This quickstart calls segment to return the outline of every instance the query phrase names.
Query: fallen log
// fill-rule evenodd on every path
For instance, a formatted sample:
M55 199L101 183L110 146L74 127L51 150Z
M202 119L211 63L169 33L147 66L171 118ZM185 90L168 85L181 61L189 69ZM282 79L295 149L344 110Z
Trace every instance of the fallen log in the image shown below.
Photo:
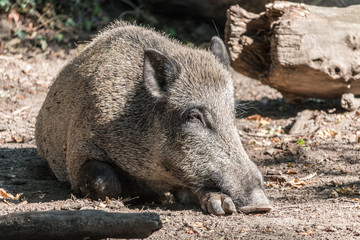
M99 210L81 210L79 211L51 211L23 212L11 213L7 215L0 216L0 239L13 240L24 239L31 240L56 239L60 240L67 239L92 239L115 238L145 238L161 228L161 221L157 213L112 213Z
M263 83L275 88L283 94L285 100L292 103L296 103L307 98L332 98L339 97L345 93L352 93L360 96L360 4L344 8L334 8L320 7L282 1L277 1L266 5L266 12L255 14L248 12L237 5L231 7L227 12L227 20L225 28L225 39L230 55L232 67L237 71L252 78L258 79Z
M288 0L291 2L303 3L311 5L321 6L332 7L346 7L352 5L360 4L360 0L321 0Z

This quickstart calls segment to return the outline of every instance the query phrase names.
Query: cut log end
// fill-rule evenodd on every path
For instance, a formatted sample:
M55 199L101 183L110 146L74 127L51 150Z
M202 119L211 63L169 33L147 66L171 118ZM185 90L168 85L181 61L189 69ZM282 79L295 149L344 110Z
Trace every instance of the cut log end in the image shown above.
M266 11L260 14L253 14L247 12L239 6L233 6L228 10L225 31L225 40L230 54L232 67L237 71L245 75L259 80L263 83L275 88L283 94L285 100L291 103L298 103L307 98L333 98L340 97L345 93L352 93L360 96L360 14L360 5L343 8L333 8L319 7L282 1L266 4Z

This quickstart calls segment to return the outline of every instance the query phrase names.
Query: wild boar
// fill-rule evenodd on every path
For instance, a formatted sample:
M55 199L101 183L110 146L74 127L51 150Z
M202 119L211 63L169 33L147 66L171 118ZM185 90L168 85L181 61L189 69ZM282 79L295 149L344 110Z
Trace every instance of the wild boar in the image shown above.
M60 71L49 91L36 121L36 141L39 154L46 160L56 176L61 181L69 181L73 191L92 198L138 196L142 199L154 199L162 196L166 192L171 192L183 203L194 199L204 211L218 215L239 211L248 212L267 212L272 208L264 192L262 174L244 151L235 123L235 113L232 80L228 70L229 64L229 57L223 41L217 37L212 38L209 51L183 45L177 41L150 29L118 21L103 31Z

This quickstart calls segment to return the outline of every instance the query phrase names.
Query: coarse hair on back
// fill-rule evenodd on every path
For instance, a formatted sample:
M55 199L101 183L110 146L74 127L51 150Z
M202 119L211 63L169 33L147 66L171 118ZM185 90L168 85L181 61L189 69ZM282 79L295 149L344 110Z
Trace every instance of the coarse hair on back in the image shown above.
M99 38L108 35L110 35L119 28L128 27L140 28L143 30L148 30L155 33L159 34L165 37L174 43L177 44L185 46L183 42L171 36L170 33L167 33L163 31L157 30L155 28L145 24L140 24L135 21L129 22L130 21L119 20L115 20L108 25L101 29L91 41L89 45L93 42L94 42ZM185 47L188 47L194 49L201 49L196 46L192 44L189 44Z

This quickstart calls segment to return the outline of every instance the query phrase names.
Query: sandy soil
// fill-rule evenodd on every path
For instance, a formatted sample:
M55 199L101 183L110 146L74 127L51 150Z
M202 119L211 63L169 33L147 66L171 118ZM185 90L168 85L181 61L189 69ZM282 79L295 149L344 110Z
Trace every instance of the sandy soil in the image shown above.
M358 141L360 126L360 111L348 112L341 111L338 100L325 101L310 100L297 107L285 104L276 91L255 81L234 73L234 79L238 111L239 115L237 121L239 131L242 136L244 145L251 159L258 164L265 177L266 183L266 191L274 207L270 213L262 215L245 215L240 213L221 217L204 214L197 208L173 203L158 205L151 203L139 206L132 206L117 200L112 200L108 203L79 198L71 195L69 185L56 181L44 161L37 155L34 137L34 126L36 116L46 95L48 88L59 69L70 57L73 52L51 51L47 54L23 55L17 53L0 55L0 192L0 215L22 211L98 209L109 211L131 212L148 211L159 213L163 223L162 229L152 234L151 239L353 239L360 238L360 162L360 145Z

